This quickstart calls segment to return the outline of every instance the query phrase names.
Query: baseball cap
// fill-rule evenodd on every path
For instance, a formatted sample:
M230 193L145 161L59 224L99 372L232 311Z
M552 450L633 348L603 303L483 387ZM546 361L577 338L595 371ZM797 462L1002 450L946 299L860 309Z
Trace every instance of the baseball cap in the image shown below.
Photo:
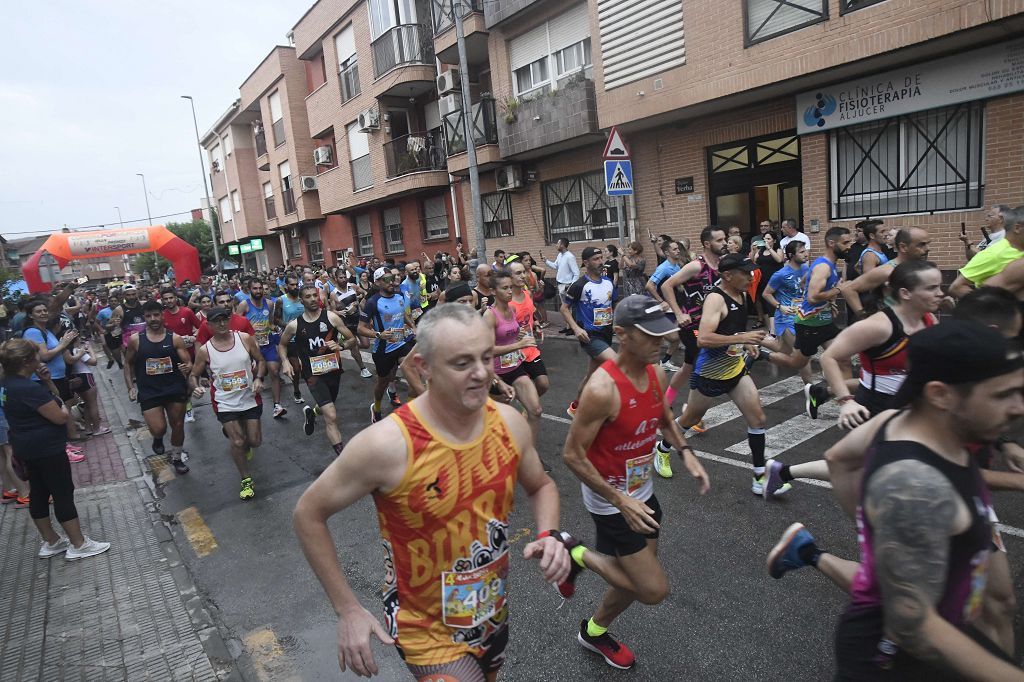
M742 255L737 253L730 253L720 258L718 269L720 273L732 270L743 270L747 272L752 272L757 270L757 266L751 261Z
M221 307L217 307L209 310L206 314L207 320L212 321L218 318L223 317L230 317L231 311L225 308Z
M388 277L392 276L391 270L387 267L382 267L377 268L374 272L373 277L374 283L384 277Z
M1024 366L1019 350L1015 349L1007 339L994 329L970 320L951 319L920 331L910 336L907 352L909 370L906 379L894 398L893 407L902 407L918 397L927 383L935 381L953 385L978 382L1012 372Z
M597 254L601 253L601 249L592 246L590 247L586 247L582 250L581 259L584 261L588 260Z
M661 308L660 304L651 297L640 294L635 294L626 297L619 302L614 311L614 325L626 328L635 326L645 333L652 336L666 336L679 331L678 325L667 317Z
M122 292L131 291L135 291L138 289L132 284L126 284L121 288Z

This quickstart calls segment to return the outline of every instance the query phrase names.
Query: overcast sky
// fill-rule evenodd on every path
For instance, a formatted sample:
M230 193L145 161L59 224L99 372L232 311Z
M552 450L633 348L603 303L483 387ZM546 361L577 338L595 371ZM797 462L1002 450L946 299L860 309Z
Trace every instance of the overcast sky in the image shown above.
M0 233L9 239L47 233L64 226L117 225L119 205L126 224L146 225L146 205L139 173L145 173L154 223L191 219L187 216L155 217L199 207L204 192L191 111L183 93L195 97L200 134L204 134L238 96L238 87L275 44L286 44L285 35L315 0L175 0L171 2L129 2L122 0L48 0L44 2L0 2L0 26L4 26L0 54L0 129L4 134L0 154Z

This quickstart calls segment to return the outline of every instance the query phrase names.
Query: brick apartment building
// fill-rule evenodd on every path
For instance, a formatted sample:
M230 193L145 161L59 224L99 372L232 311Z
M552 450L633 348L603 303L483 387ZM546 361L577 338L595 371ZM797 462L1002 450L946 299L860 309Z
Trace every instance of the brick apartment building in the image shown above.
M263 202L244 215L244 235L277 233L288 262L332 262L340 250L407 258L474 242L459 77L454 69L464 68L469 77L473 136L479 163L487 248L553 253L552 243L564 235L576 244L646 241L648 231L694 238L707 223L738 225L749 234L762 219L796 218L817 244L830 224L850 225L867 216L883 218L888 225L921 225L933 233L933 258L946 270L962 264L961 222L979 239L985 206L1024 203L1024 39L1024 0L656 0L620 1L464 0L467 64L459 64L451 0L318 0L290 31L295 47L277 47L242 87L242 99L206 138L207 149L228 126L250 148L258 146L252 119L287 130L287 141L254 161L258 171L235 170L238 186L215 181L217 199L239 213L230 193L259 198L295 185L299 175L311 178L295 213L271 219ZM632 154L636 194L625 202L605 195L601 155L609 127L618 125ZM236 237L225 220L225 242ZM617 227L624 208L625 231Z

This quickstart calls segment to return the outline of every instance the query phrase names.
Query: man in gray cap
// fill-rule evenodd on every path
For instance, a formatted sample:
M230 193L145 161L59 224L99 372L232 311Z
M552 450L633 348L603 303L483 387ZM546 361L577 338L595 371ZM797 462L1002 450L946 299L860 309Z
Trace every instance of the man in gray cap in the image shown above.
M710 488L708 476L676 425L664 396L668 380L659 363L662 338L678 333L678 326L665 315L657 301L644 295L631 295L622 300L615 309L613 323L620 342L619 353L598 366L583 388L576 413L565 444L564 461L580 480L584 504L596 523L596 551L590 551L571 538L563 538L574 562L569 579L558 587L565 598L573 594L576 575L585 567L599 574L610 585L593 617L582 622L577 638L582 646L603 656L608 665L625 670L633 665L633 653L607 633L610 623L636 600L649 604L659 604L668 593L667 576L656 556L661 510L654 494L652 476L653 448L660 428L666 439L680 451L686 470L698 481L701 495Z

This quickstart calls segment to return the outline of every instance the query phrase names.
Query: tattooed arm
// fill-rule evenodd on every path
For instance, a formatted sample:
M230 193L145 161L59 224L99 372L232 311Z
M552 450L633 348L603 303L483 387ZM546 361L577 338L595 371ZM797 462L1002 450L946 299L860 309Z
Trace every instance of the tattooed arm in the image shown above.
M954 670L969 680L1024 680L1024 672L990 654L938 614L936 605L944 592L950 537L964 531L971 522L969 512L947 479L935 469L920 462L907 460L885 465L871 478L865 496L864 509L874 530L874 548L877 574L881 586L886 634L914 657L943 669Z

